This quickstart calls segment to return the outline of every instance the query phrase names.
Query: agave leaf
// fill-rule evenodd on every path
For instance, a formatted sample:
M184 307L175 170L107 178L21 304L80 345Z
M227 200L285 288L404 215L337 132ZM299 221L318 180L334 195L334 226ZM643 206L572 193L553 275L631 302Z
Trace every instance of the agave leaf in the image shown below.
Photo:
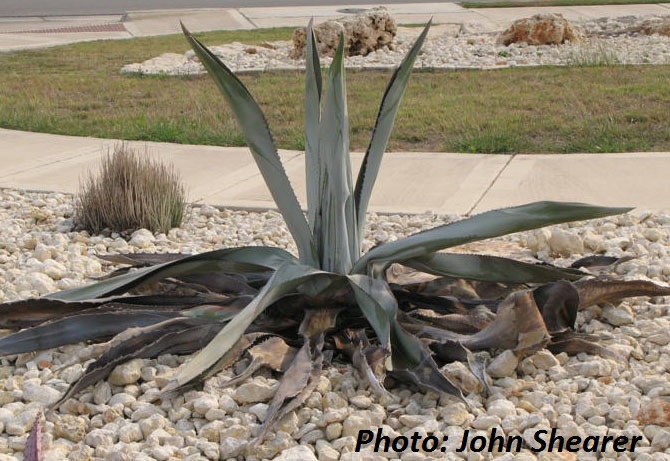
M353 366L357 369L359 373L368 383L375 394L379 396L391 396L383 385L383 378L385 375L385 368L384 363L390 352L389 350L378 346L372 346L367 337L364 329L347 329L343 332L333 337L337 349L345 353L350 359Z
M377 116L371 139L358 174L355 190L355 203L357 214L359 235L363 235L366 219L366 213L373 189L381 164L382 158L387 146L398 110L408 82L415 61L424 42L431 24L431 19L424 29L393 75L386 88Z
M13 329L27 328L47 321L55 317L68 315L98 306L101 302L90 303L86 302L79 303L45 299L42 298L38 299L33 299L21 300L0 304L0 328Z
M96 255L99 259L116 264L122 264L134 266L147 266L154 265L181 259L192 255L189 254L177 253L131 253L129 254L120 254Z
M270 404L262 427L257 442L263 439L266 431L284 416L301 405L312 393L319 381L323 363L323 350L325 332L334 327L339 309L308 309L299 328L300 333L306 340L283 376Z
M584 277L584 273L576 269L565 269L550 265L530 264L506 258L487 255L442 253L435 253L403 261L402 264L417 270L437 275L456 277L473 280L507 283L545 283L560 280L575 280Z
M296 260L291 254L282 249L271 247L241 247L216 250L195 255L153 266L141 268L134 271L82 287L57 292L46 296L47 298L74 301L94 299L124 293L144 283L148 283L169 277L190 276L197 274L210 273L219 271L231 273L244 272L257 272L275 270L284 262Z
M486 395L490 395L491 391L490 384L490 378L486 370L487 361L485 357L481 355L476 355L466 348L464 348L467 358L468 367L472 373L482 385L485 391Z
M431 281L414 284L404 285L403 288L414 293L421 293L425 295L445 297L446 296L456 297L461 304L470 305L479 300L488 306L489 302L504 298L514 291L526 288L523 284L502 284L495 282L489 282L449 277L439 277Z
M580 305L580 309L584 309L592 305L607 302L616 302L628 297L643 296L665 296L670 295L670 287L662 286L649 281L635 280L626 281L624 280L609 280L585 279L574 283L579 293Z
M587 335L568 330L555 335L547 346L550 351L555 354L564 352L570 355L575 355L581 353L586 353L616 360L622 360L621 355L606 347L600 345L595 342L599 339L591 335Z
M391 351L391 325L395 320L398 308L397 302L386 282L361 275L352 275L347 277L352 288L358 305L375 332L379 340L381 347L388 351Z
M461 401L466 402L461 389L440 372L436 365L428 348L417 337L406 332L401 325L394 321L392 332L392 338L393 350L392 355L393 363L392 376L403 381L413 383L421 388L455 396Z
M342 34L330 68L326 93L324 97L324 106L320 126L318 154L319 158L321 195L320 202L321 207L316 216L315 231L315 238L321 240L317 246L320 250L321 268L327 271L343 274L348 273L352 264L359 256L358 236L353 196L353 184L349 154L349 141L346 90L344 78L344 38Z
M281 161L264 115L260 108L245 86L223 62L189 32L182 23L183 33L196 54L227 100L243 131L246 141L276 204L284 218L288 228L297 245L301 261L306 264L316 265L315 249L310 230Z
M299 328L299 334L307 339L313 339L325 334L328 331L333 329L336 325L337 316L342 309L340 308L318 308L316 309L307 309Z
M263 432L269 428L280 417L279 412L285 401L299 394L306 386L308 382L312 368L312 353L310 341L306 341L297 353L292 363L281 378L280 383L269 406L263 426ZM264 438L260 434L259 439Z
M229 380L220 384L221 388L235 386L241 383L253 375L254 372L263 367L266 367L278 372L285 372L293 361L297 352L295 348L288 346L284 340L277 336L272 336L267 339L251 347L247 351L252 359L251 363L241 372Z
M234 346L257 317L269 306L278 300L289 294L294 293L299 286L311 280L318 281L324 278L331 278L337 276L319 270L312 267L288 261L278 269L268 282L253 300L223 328L205 348L188 362L181 367L173 381L165 388L166 392L179 388L198 378L216 365L220 358Z
M457 333L472 334L481 330L491 323L493 314L487 310L490 315L473 313L467 314L450 313L452 314L441 315L430 309L419 309L407 314L412 318L416 319L425 324L444 329Z
M456 361L464 362L468 361L469 357L472 352L467 349L457 340L446 339L436 340L423 338L429 345L431 350L434 352L436 357L443 363L450 363Z
M21 300L0 304L0 328L16 329L33 327L55 318L63 318L93 309L98 313L109 311L134 310L148 310L151 306L163 311L187 309L202 305L223 303L229 305L238 299L211 293L201 293L203 294L181 296L173 295L123 296L84 301L67 301L44 298Z
M574 329L577 318L580 300L578 291L573 284L565 281L559 281L551 284L544 285L533 290L533 297L539 309L547 329L551 335Z
M417 367L421 365L425 358L426 348L415 335L408 333L395 318L391 323L391 340L392 344L391 367L386 367L392 370L399 369L409 369Z
M609 267L613 269L620 264L638 258L635 256L613 257L602 255L594 255L581 258L570 265L571 268L586 268L590 269L597 268L604 268Z
M313 350L311 360L312 367L307 385L302 390L299 394L292 399L286 402L280 412L273 418L275 422L280 420L284 416L297 409L307 400L319 384L324 361L324 353L322 352L324 340L324 335L319 336L310 340ZM263 428L269 427L269 423L273 422L268 418L264 423ZM257 438L260 442L261 437Z
M307 26L306 61L305 116L305 158L308 218L317 250L317 254L321 255L320 242L315 230L318 217L321 212L321 201L322 179L321 174L322 169L319 151L320 109L322 86L321 67L315 41L312 18Z
M151 325L173 317L180 316L179 312L162 311L143 311L138 310L129 312L89 312L70 316L20 331L0 339L0 356L43 350L84 341L111 337L129 328Z
M536 350L546 344L550 338L539 309L535 303L532 291L527 290L510 294L498 307L495 319L477 333L468 335L456 333L445 329L414 323L403 323L411 331L421 338L436 339L447 346L443 354L460 353L452 348L450 343L457 342L469 350L474 351L489 349L511 349L523 354Z
M165 353L191 353L203 347L216 333L221 328L220 324L208 323L198 319L184 318L179 317L143 327L133 328L124 331L115 337L107 343L107 350L95 361L89 364L83 375L74 382L60 400L51 406L55 409L73 395L107 377L117 365L136 358L152 358Z
M263 272L257 273L247 272L243 274L227 274L216 272L215 273L190 275L183 275L178 278L179 281L200 285L209 290L227 294L234 293L242 294L255 293L254 286L262 286L270 277ZM192 256L191 254L147 254L142 253L138 254L96 255L101 259L118 264L126 264L131 266L123 267L103 276L94 278L98 280L104 280L130 272L134 268L145 267L182 259Z
M375 331L379 330L378 336L384 350L388 351L387 340L390 344L391 355L386 361L386 368L401 380L408 381L423 388L448 393L464 400L461 390L440 373L426 346L415 336L408 333L397 321L397 304L389 288L385 282L367 277L353 275L348 278L356 296L358 304Z
M511 294L499 307L495 320L484 329L477 333L462 339L461 343L469 350L480 350L493 348L502 349L511 349L525 354L533 352L544 346L551 339L535 302L531 291L524 291Z
M392 289L394 295L399 304L405 311L419 309L427 309L436 314L441 313L461 313L465 314L468 310L468 306L458 299L451 296L443 296L429 295L418 292L408 290L403 287L394 286ZM485 301L476 300L476 305L483 304Z
M626 212L632 208L602 207L579 203L573 203L542 201L519 206L490 211L455 222L417 233L403 239L383 244L371 250L356 262L352 270L353 273L364 273L370 270L377 276L381 275L388 264L423 256L450 247L554 224L598 218ZM379 268L369 267L374 264Z
M388 369L394 371L395 376L423 387L449 393L462 399L461 391L439 372L425 345L415 337L407 333L397 321L397 304L386 283L369 277L349 276L358 304L376 333L384 350L389 350L386 342L387 338L390 342L391 360L386 363Z
M254 332L256 333L249 333L244 335L207 370L196 378L180 386L175 383L169 384L163 390L164 397L175 391L182 391L192 387L205 380L214 376L221 370L228 368L238 361L243 354L251 347L258 338L266 335L263 333ZM225 387L225 383L222 385Z
M180 286L191 288L199 292L212 292L231 295L253 295L257 293L257 290L250 286L244 277L239 274L208 273L204 274L182 275L176 279Z

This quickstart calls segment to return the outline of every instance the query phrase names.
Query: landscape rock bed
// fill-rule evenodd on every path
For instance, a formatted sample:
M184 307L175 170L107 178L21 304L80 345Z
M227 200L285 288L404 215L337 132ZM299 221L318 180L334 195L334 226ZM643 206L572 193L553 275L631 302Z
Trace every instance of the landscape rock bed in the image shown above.
M109 378L63 404L58 411L47 417L42 438L46 460L180 460L198 461L223 459L334 460L487 460L486 453L454 453L465 430L484 436L494 429L530 440L537 430L555 427L565 436L625 435L642 437L635 452L594 454L546 453L539 455L529 452L500 454L499 460L583 460L598 459L654 461L670 460L670 304L667 298L635 298L614 306L593 307L579 313L578 331L599 335L609 350L625 358L621 361L584 354L572 357L542 350L519 362L512 352L491 351L489 371L494 380L488 397L466 366L455 362L442 370L466 390L470 408L450 397L416 393L402 387L391 389L391 397L378 399L361 383L351 366L336 364L326 369L317 388L303 408L285 417L264 443L247 451L247 444L258 431L278 381L267 371L234 388L220 388L235 370L228 370L207 381L203 391L191 391L161 401L160 391L186 357L164 355L155 360L134 360L118 367ZM96 254L144 252L200 252L216 248L243 245L275 245L295 251L279 213L220 210L210 206L194 207L184 226L156 236L143 229L125 237L117 234L92 236L72 228L72 196L55 193L34 193L0 189L0 301L21 299L79 285L114 269L96 258ZM637 257L616 267L616 274L625 278L650 279L666 285L670 280L670 214L634 211L626 215L517 234L469 247L470 251L510 254L526 260L540 259L564 266L585 254L602 253ZM87 354L85 344L0 359L0 461L20 459L30 426L39 412L55 401L82 372L84 364L62 365ZM449 436L446 453L352 453L358 431L379 427L390 436L434 433L438 438ZM370 216L367 247L451 221L457 216L417 215Z
M434 25L414 67L430 69L490 69L523 66L622 64L670 64L670 37L658 34L646 35L645 30L652 30L651 25L669 19L629 16L616 18L604 18L582 22L572 22L584 31L586 39L578 43L567 43L559 45L529 45L522 43L506 46L498 43L500 31L487 30L481 23ZM304 69L304 59L291 59L292 45L291 41L279 41L256 46L251 46L236 42L219 46L211 46L212 51L216 54L235 72ZM345 58L345 65L352 69L388 69L398 65L408 50L421 29L417 27L398 27L393 49L384 48L370 53L366 56L353 56ZM191 50L184 54L168 53L141 63L127 64L120 72L150 75L159 74L181 76L203 74L204 70ZM330 57L322 60L327 66L330 62Z

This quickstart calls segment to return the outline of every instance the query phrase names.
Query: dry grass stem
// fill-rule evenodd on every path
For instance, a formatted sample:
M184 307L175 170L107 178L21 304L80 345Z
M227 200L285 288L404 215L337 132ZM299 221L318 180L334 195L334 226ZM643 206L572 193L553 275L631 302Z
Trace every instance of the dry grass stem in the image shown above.
M155 232L165 232L181 224L186 206L184 186L174 168L150 157L146 152L140 154L123 142L115 146L113 152L108 152L103 158L98 176L89 172L82 182L75 208L76 221L79 226L96 233L106 228L118 232L145 228Z

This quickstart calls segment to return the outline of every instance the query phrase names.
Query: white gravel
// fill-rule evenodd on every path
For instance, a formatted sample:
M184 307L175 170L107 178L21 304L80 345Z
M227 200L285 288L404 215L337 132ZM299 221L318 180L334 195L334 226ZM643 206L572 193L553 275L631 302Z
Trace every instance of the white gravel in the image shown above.
M541 428L557 428L564 436L625 435L642 437L635 452L598 454L580 453L507 453L498 458L531 460L596 459L655 461L670 460L670 305L667 299L638 298L613 306L591 308L579 314L578 330L601 335L606 346L627 358L621 362L585 354L571 357L542 350L518 363L512 352L493 353L489 370L494 379L490 395L486 398L465 365L451 363L442 370L463 384L472 409L450 398L396 388L389 399L379 400L362 384L350 366L328 368L304 407L280 421L276 432L257 448L247 450L247 442L256 435L277 382L269 373L262 373L238 387L221 389L220 382L231 376L231 369L206 382L204 391L191 391L167 401L156 400L157 393L186 358L167 355L154 360L135 360L118 368L110 378L68 401L46 421L43 438L46 460L243 460L368 460L487 459L487 453L455 453L464 430L487 435L493 428L505 434L529 437ZM128 241L118 235L93 236L72 230L71 196L0 189L0 302L29 297L81 284L112 269L94 257L98 254L125 252L201 251L236 245L274 245L292 249L288 233L276 211L257 213L216 209L209 206L194 208L185 224L163 236L139 231ZM587 254L601 251L614 256L633 255L638 258L620 265L616 272L631 278L650 278L663 284L670 281L670 215L636 211L627 215L511 236L474 248L567 264L581 256L570 251L576 248ZM56 372L56 368L85 346L75 345L54 350L0 359L0 460L21 460L27 433L37 413L61 394L84 371L80 363ZM352 452L358 430L380 427L390 436L432 433L440 439L449 435L446 454ZM397 237L449 221L450 217L429 215L407 216L372 216L366 244Z
M434 25L415 65L419 68L440 69L489 69L524 66L616 64L670 64L670 37L655 35L649 36L633 32L648 17L628 16L616 18L603 18L582 22L573 21L587 33L587 41L580 43L567 43L562 45L530 46L521 43L505 46L495 43L500 32L487 30L480 24L476 23L441 25ZM294 60L288 56L292 45L290 41L278 41L259 46L252 46L236 42L210 48L234 71L252 71L304 69L304 60ZM204 69L191 50L184 54L168 53L141 63L127 64L120 72L145 74L190 75L204 73ZM396 37L394 50L381 49L364 57L358 56L346 58L345 65L352 69L392 68L399 64L421 29L400 27ZM329 64L331 58L324 58L324 63Z

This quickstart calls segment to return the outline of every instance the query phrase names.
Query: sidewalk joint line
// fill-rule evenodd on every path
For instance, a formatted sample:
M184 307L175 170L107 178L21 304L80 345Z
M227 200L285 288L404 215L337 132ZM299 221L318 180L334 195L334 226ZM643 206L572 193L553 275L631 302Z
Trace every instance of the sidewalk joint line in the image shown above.
M65 162L82 157L86 157L103 152L102 150L98 150L94 147L87 147L83 148L79 148L76 150L82 152L73 152L71 155L65 154L66 156L62 158L57 158L53 160L41 163L37 166L30 166L5 174L0 175L0 179L3 179L28 172L33 172L45 167Z
M497 181L500 177L517 155L518 154L512 154L508 160L505 164L496 175L488 186L481 195L475 202L472 206L466 213L466 215L470 215L474 210L482 201Z
M260 27L251 19L245 14L240 10L242 9L237 8L236 11L254 27L254 28L259 29Z

